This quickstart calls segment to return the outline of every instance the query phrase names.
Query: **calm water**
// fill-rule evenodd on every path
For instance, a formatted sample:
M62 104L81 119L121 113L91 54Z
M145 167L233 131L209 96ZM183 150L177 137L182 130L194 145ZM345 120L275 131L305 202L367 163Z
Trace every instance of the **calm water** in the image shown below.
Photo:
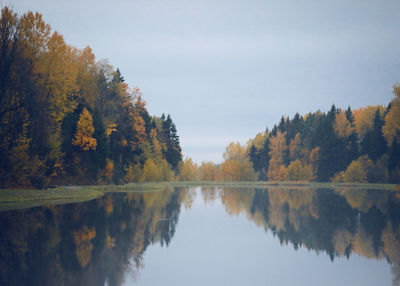
M29 209L0 212L0 285L349 285L400 285L400 193L372 190L287 190L275 188L264 189L192 188L167 190L160 192L137 194L115 194L84 203L39 207Z

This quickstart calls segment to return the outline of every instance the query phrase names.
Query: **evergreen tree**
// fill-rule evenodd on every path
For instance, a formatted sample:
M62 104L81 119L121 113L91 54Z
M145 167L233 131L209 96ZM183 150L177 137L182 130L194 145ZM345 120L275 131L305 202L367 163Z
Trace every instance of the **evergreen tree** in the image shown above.
M385 139L382 132L382 128L384 123L379 112L380 111L376 111L375 116L373 122L373 129L368 131L365 135L361 144L361 154L367 154L369 158L375 161L383 155L387 151L387 147Z
M267 180L267 172L269 167L270 155L269 156L270 148L269 146L270 142L269 137L268 135L261 149L257 149L254 145L255 144L252 145L249 151L249 158L252 164L254 171L257 173L260 180Z
M166 150L164 150L164 156L167 161L172 167L176 172L178 169L178 165L182 160L182 156L181 149L179 141L179 136L178 138L176 127L172 120L170 115L168 114L166 119L164 113L161 118L162 120L162 129L164 141L166 144Z

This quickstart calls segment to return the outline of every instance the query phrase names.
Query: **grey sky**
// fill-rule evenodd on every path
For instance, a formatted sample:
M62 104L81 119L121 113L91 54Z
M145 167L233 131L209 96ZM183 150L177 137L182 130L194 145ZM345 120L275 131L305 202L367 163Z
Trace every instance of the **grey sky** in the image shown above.
M400 81L400 0L306 1L249 1L207 0L203 1L165 0L112 1L96 0L72 0L66 1L44 0L1 1L3 5L11 5L20 14L30 10L42 13L46 22L65 37L66 42L79 48L91 46L98 59L107 58L114 67L118 67L131 87L137 86L141 88L151 114L170 113L177 127L184 153L198 162L205 160L221 161L225 146L233 140L242 142L278 122L282 114L292 116L297 112L302 114L318 110L327 111L333 103L342 108L381 104L386 105L392 97L392 85Z

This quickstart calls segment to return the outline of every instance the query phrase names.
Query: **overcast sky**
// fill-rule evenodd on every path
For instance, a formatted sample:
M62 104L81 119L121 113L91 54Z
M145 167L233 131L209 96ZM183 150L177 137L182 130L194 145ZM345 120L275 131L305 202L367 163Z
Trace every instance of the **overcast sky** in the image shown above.
M150 114L170 113L177 127L184 153L198 162L204 160L221 161L225 146L231 141L243 142L277 123L282 115L292 116L297 112L302 114L315 110L328 111L333 103L342 108L381 104L386 105L393 96L392 85L400 81L400 0L392 0L279 1L193 0L19 0L0 0L3 6L10 5L20 14L30 10L42 13L45 21L64 36L67 43L80 48L91 46L98 60L105 58L115 67L120 69L130 87L138 86L143 92Z

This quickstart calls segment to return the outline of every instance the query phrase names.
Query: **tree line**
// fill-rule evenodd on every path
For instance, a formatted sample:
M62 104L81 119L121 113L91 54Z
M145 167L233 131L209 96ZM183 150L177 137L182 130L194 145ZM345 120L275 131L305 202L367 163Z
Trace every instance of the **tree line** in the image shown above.
M284 116L272 129L258 134L244 145L233 142L227 146L223 163L204 162L199 166L189 158L183 161L179 139L175 125L170 115L158 117L149 115L140 88L129 88L119 70L113 67L105 60L96 61L90 46L81 50L66 44L62 36L45 23L41 14L29 12L19 16L6 6L1 10L0 33L0 187L42 187L60 184L101 184L168 180L239 181L263 180L274 181L322 181L390 183L400 183L400 85L394 85L394 99L386 106L369 106L364 108L343 110L334 106L327 112L319 111L303 115L297 114L292 118Z
M293 118L283 116L278 124L274 125L272 129L258 134L244 145L233 142L228 145L224 154L224 162L217 164L210 162L204 162L199 166L188 159L182 162L181 180L242 181L254 180L275 181L318 181L388 183L400 183L400 86L396 84L393 88L394 98L387 106L369 106L353 110L349 107L345 110L332 106L328 112L312 112L302 116L297 112Z
M0 30L0 187L43 187L56 184L76 184L121 183L134 181L169 180L175 176L178 171L178 165L182 160L181 149L176 127L170 115L150 116L146 108L146 103L139 88L129 88L119 70L114 68L105 60L96 61L90 46L81 50L65 43L62 35L54 31L44 21L41 14L28 12L20 16L7 7L1 9Z

